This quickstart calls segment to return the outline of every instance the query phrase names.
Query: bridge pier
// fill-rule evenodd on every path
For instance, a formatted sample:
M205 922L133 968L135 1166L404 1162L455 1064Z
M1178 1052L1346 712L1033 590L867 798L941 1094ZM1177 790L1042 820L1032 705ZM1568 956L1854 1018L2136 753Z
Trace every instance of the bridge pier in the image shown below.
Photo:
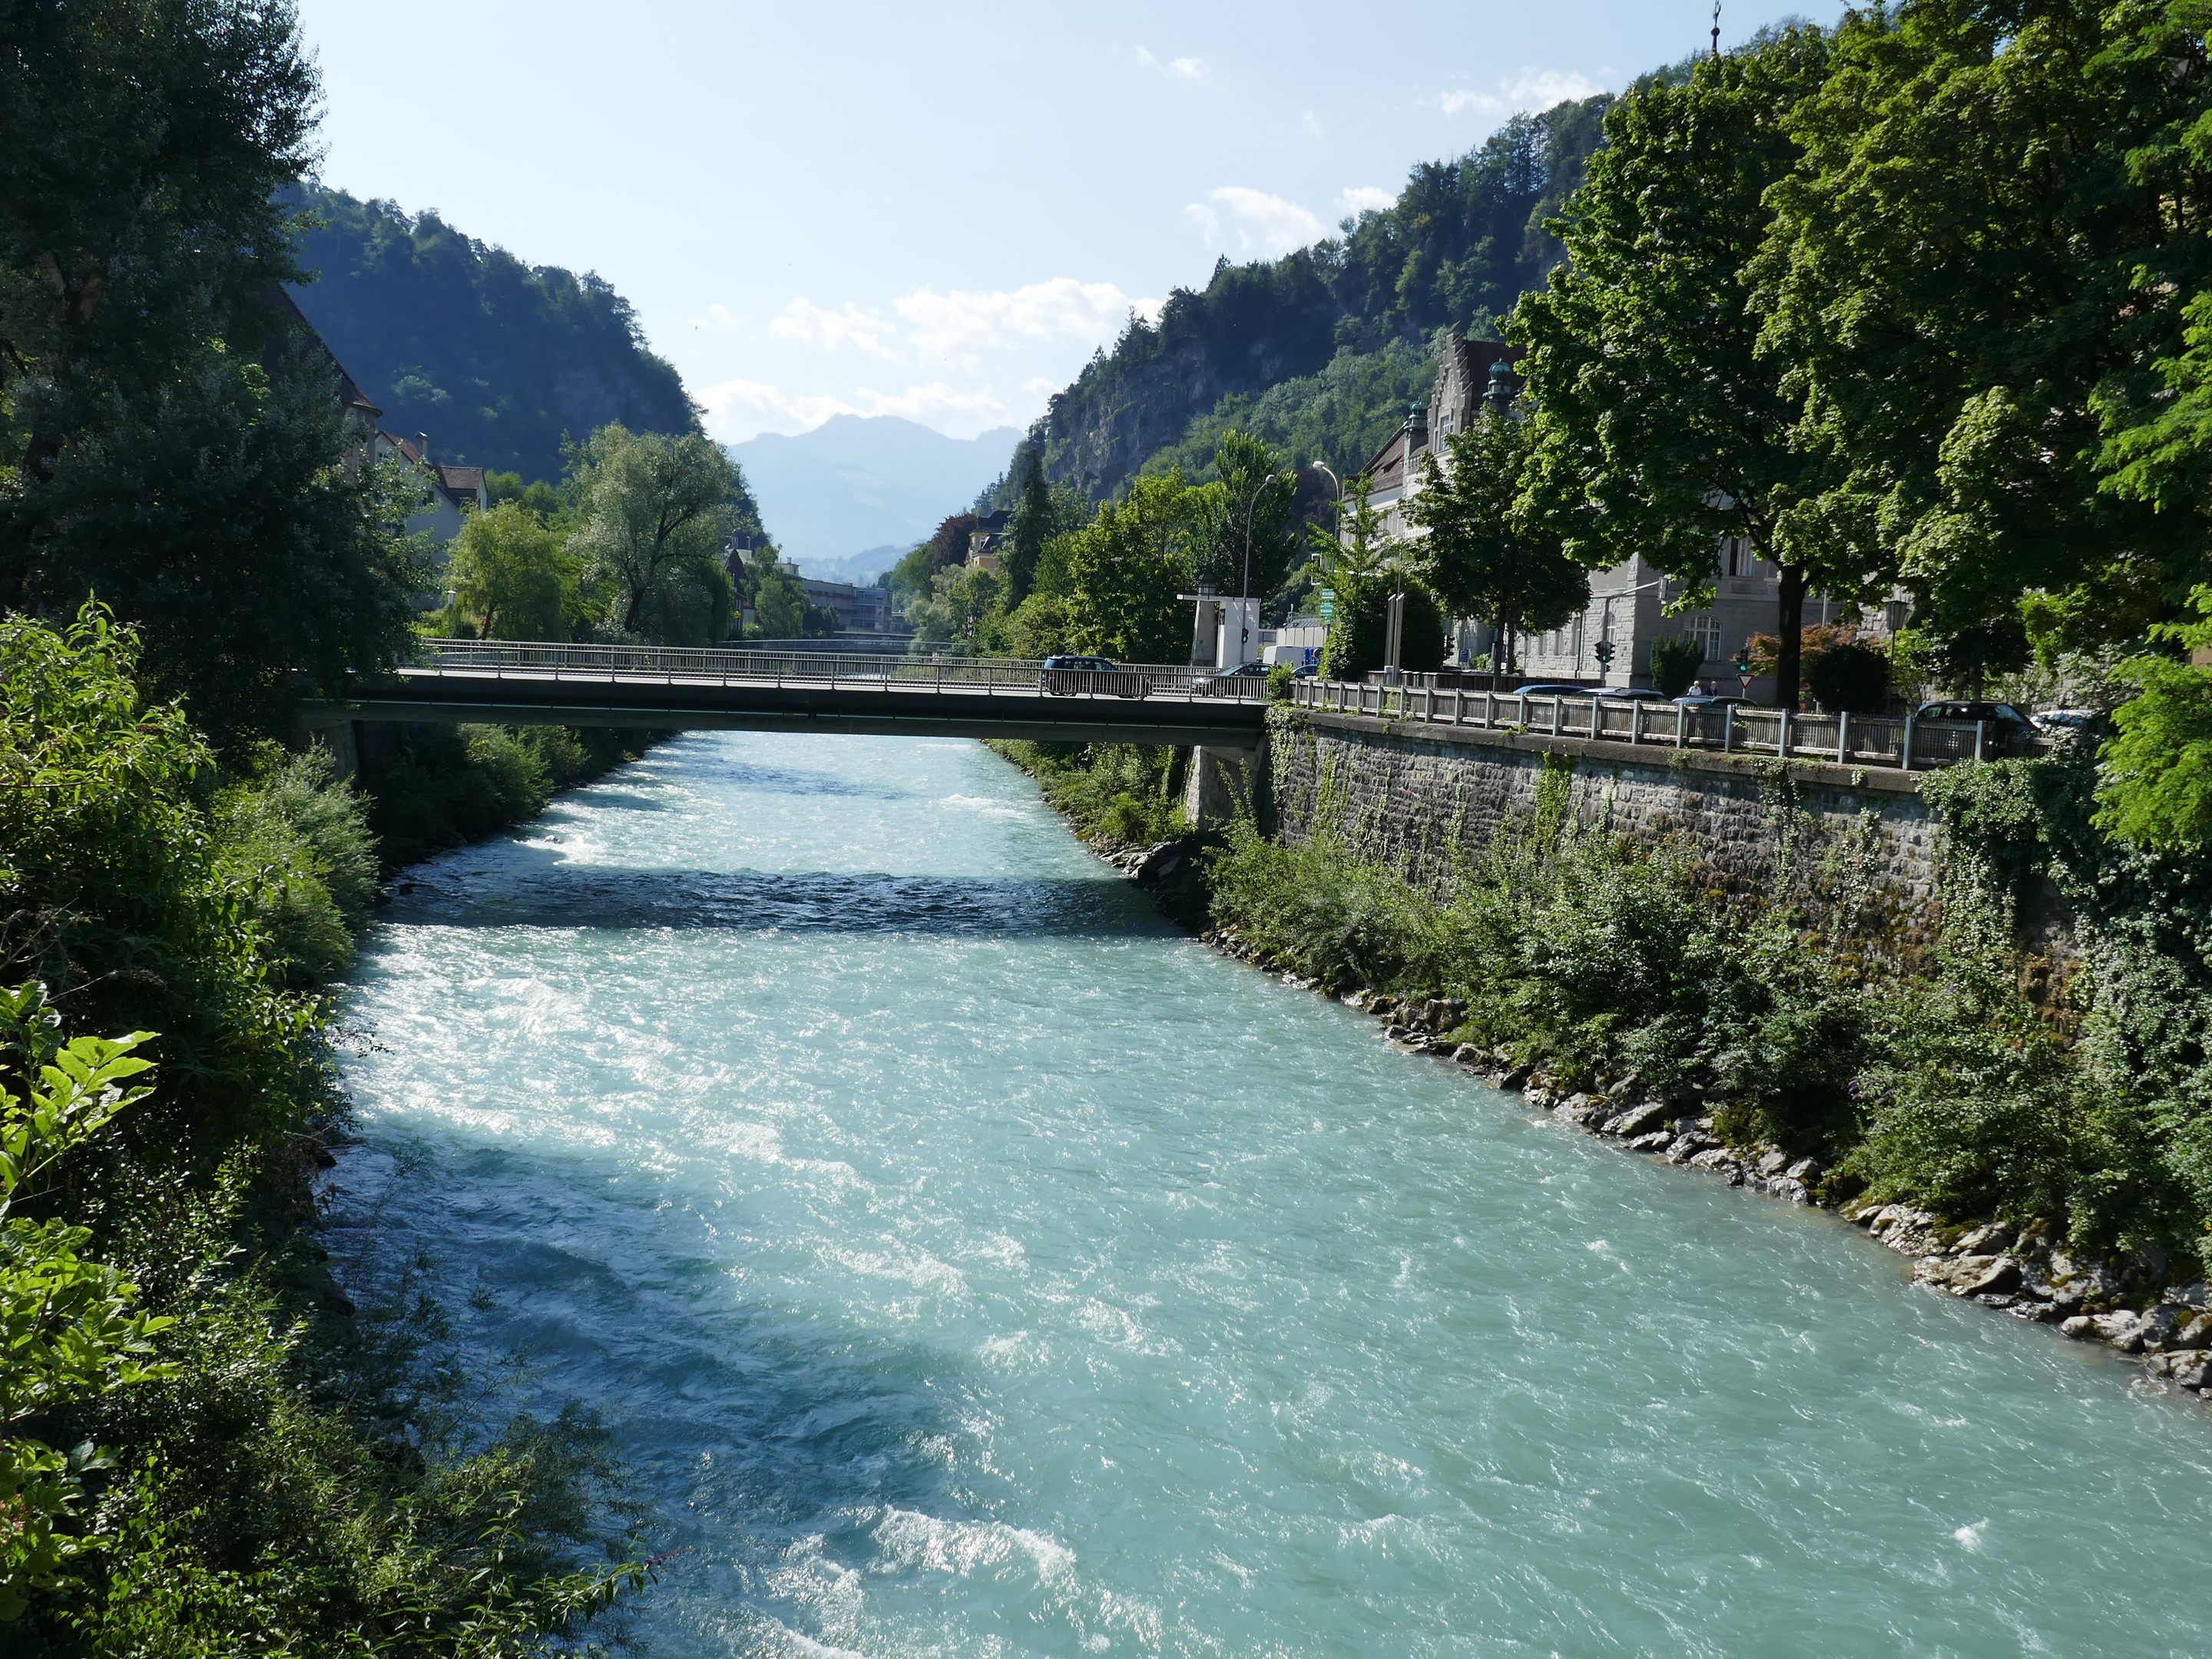
M1267 775L1265 736L1249 748L1196 744L1190 751L1182 803L1184 814L1194 829L1226 823L1248 809L1264 830L1271 823L1273 803L1267 799Z

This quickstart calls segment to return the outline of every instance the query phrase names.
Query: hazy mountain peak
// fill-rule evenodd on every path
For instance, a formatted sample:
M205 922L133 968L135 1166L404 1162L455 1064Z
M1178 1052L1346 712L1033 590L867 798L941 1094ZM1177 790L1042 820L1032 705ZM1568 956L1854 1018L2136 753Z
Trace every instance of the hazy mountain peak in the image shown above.
M1004 471L1020 433L1002 427L967 440L953 439L903 417L838 415L804 434L768 434L726 447L742 466L765 522L783 553L806 574L843 580L885 569L900 553L925 538L945 516L964 509Z

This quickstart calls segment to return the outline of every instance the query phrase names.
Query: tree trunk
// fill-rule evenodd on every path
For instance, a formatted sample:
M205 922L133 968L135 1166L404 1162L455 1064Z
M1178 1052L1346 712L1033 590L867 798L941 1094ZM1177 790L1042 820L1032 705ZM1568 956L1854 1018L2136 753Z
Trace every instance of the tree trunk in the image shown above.
M1802 569L1785 565L1778 567L1778 631L1775 702L1778 707L1794 711L1800 706L1802 622L1806 586Z

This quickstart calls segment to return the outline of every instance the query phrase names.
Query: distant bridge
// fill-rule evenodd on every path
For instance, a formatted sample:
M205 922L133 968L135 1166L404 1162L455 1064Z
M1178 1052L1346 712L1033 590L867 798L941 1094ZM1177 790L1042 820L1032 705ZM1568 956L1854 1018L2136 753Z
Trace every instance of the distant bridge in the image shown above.
M1105 672L1047 671L1036 660L866 656L757 651L435 640L425 642L422 660L301 710L311 727L365 722L487 723L921 735L1187 745L1251 752L1264 734L1266 684L1257 678L1209 684L1210 670L1142 665Z

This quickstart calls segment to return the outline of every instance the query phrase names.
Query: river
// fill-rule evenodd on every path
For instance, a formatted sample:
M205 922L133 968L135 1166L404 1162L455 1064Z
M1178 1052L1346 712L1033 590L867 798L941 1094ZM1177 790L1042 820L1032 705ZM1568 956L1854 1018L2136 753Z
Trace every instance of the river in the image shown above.
M457 1350L544 1408L576 1399L603 1414L661 1514L667 1566L633 1620L653 1656L1376 1655L2201 1655L2211 1648L2212 1412L2144 1392L2108 1353L1908 1286L1905 1263L1839 1222L1627 1155L1377 1039L1372 1021L1216 956L1171 929L1076 842L1019 774L977 744L908 739L700 733L560 801L531 832L422 866L375 928L345 1003L359 1040L344 1061L364 1143L340 1162L333 1239L392 1259L422 1252L447 1290Z

